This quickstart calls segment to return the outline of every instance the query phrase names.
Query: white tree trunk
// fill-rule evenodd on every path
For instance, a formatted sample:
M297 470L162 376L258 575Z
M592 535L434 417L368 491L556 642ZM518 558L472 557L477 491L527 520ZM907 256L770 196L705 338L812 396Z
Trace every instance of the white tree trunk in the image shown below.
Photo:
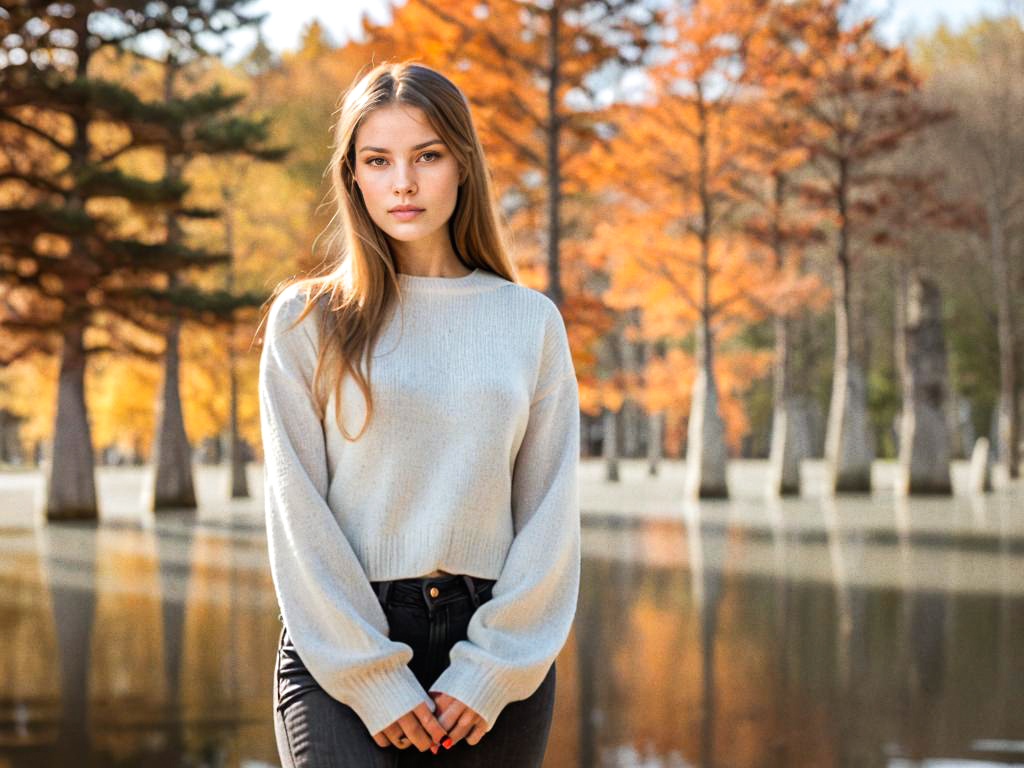
M871 465L873 457L867 409L867 391L863 360L853 352L849 291L849 266L841 261L836 265L835 288L835 308L836 342L833 382L825 444L825 458L829 473L829 487L835 492L869 492L871 488Z
M989 440L985 437L979 437L976 441L971 455L968 487L970 493L985 493L992 490L992 464Z
M773 412L772 430L767 491L770 495L799 496L801 488L800 469L803 459L811 457L811 428L806 398L802 396L794 395L787 398L782 406L777 406Z
M726 480L727 452L724 423L720 415L718 393L712 365L712 346L707 324L703 322L698 329L697 360L697 372L693 387L687 433L687 443L685 477L685 495L689 498L728 498L728 492Z
M790 341L790 322L787 317L780 315L775 317L775 359L773 367L773 413L767 494L788 496L800 494L800 468L802 460L809 457L811 449L810 430L806 399L793 393L792 376L789 351Z

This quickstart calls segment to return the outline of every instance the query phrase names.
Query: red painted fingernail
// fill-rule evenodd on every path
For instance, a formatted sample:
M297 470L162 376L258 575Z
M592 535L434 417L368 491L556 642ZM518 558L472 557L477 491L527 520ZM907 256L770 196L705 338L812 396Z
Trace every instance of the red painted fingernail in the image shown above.
M446 749L450 749L453 745L453 743L450 737L446 737L442 742L442 747L443 745Z
M431 752L436 755L438 752L439 747L433 744L430 748Z

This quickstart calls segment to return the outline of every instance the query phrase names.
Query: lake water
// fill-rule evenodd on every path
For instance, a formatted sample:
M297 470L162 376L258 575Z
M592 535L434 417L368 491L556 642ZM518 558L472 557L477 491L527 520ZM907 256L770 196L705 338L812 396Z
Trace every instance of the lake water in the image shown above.
M981 497L900 500L889 491L892 465L876 462L874 494L834 498L820 496L820 466L805 463L806 497L779 501L760 496L765 465L751 461L730 464L731 500L693 504L681 502L682 465L666 461L658 478L648 478L640 462L623 462L622 483L604 483L602 463L587 460L581 468L584 561L578 614L558 663L558 695L546 766L672 766L885 766L889 768L1024 765L1024 498L1019 481ZM41 474L11 472L0 480L0 766L279 766L270 711L274 658L280 625L265 553L259 466L250 466L252 500L226 501L227 475L218 469L198 469L200 513L141 514L147 470L105 467L98 472L103 518L99 525L40 525Z

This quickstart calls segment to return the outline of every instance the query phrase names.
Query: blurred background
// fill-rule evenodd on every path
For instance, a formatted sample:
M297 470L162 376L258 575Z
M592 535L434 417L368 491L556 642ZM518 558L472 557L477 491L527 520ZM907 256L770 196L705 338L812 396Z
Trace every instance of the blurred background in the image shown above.
M0 10L0 766L279 766L270 713L279 621L267 563L256 377L260 310L277 282L330 260L328 178L333 119L345 89L374 63L412 58L444 71L469 97L522 282L552 297L565 317L581 390L583 577L577 621L558 662L558 700L547 766L1024 766L1024 483L1020 476L1024 398L1024 0L418 0L369 2L45 3L4 0Z

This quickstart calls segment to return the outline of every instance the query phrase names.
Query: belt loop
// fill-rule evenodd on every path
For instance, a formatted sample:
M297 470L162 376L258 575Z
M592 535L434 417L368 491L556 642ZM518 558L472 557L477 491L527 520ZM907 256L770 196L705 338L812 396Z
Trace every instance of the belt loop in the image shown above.
M386 607L392 584L391 580L384 580L377 583L377 590L378 598L383 608Z
M467 586L475 609L480 606L480 599L473 578L467 574L463 574L463 578Z

